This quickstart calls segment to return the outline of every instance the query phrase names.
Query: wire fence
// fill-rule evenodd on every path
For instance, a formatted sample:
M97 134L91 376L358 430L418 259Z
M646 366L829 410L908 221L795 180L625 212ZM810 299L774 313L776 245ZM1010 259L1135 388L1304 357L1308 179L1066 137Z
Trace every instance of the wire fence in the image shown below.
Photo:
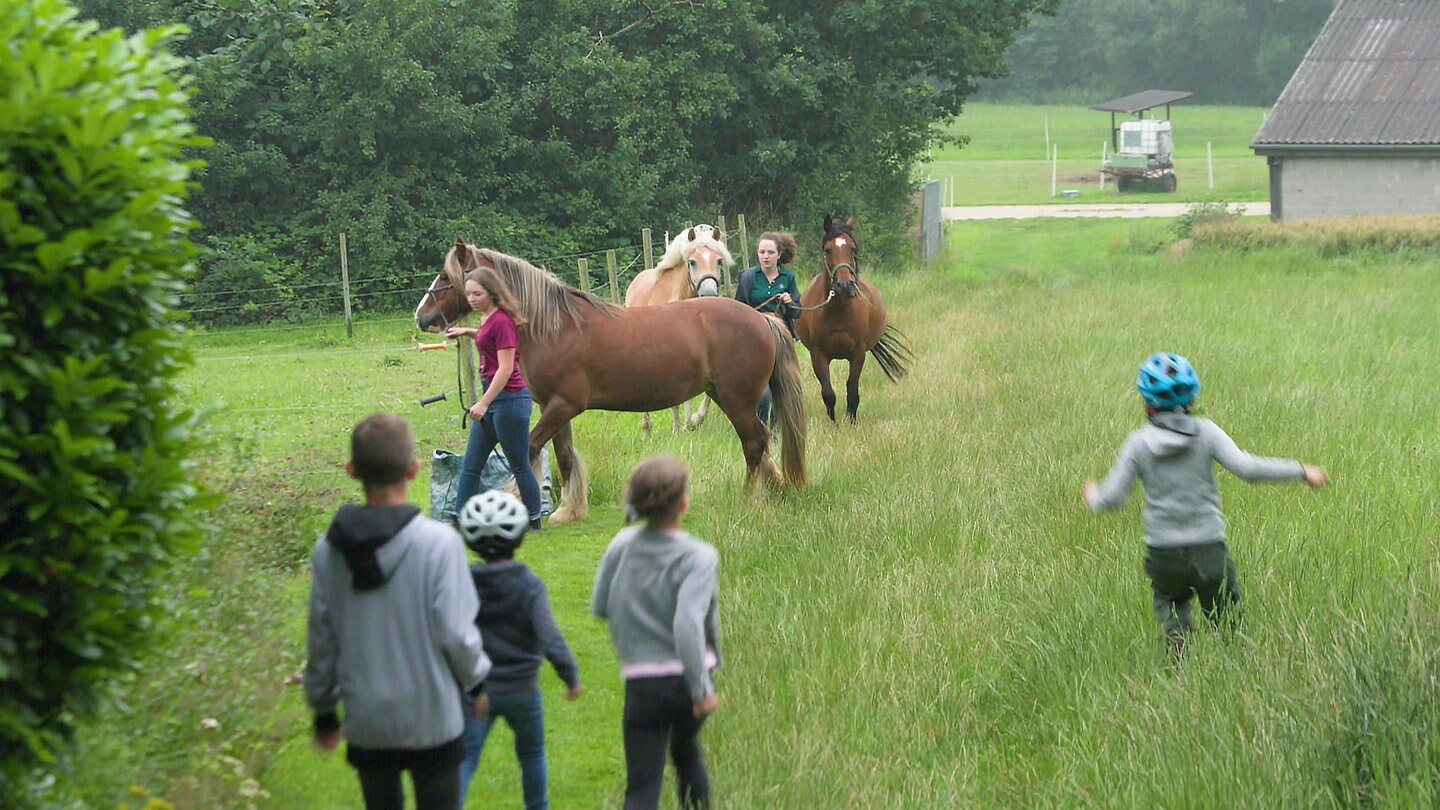
M341 315L353 320L352 310L362 313L395 313L415 306L438 274L438 270L351 278L347 268L330 281L241 286L218 290L198 290L182 293L180 303L193 323L204 328L195 332L198 338L220 333L210 329L223 326L225 335L241 331L306 330L318 316ZM654 263L670 241L671 234L666 230L657 242L646 227L639 242L611 248L563 254L526 260L555 274L562 282L618 303L623 301L624 291L637 274ZM744 216L739 216L734 229L727 229L724 216L716 221L733 256L747 257L749 248ZM337 266L346 265L342 235L342 254ZM728 273L724 281L728 295L731 281ZM354 330L347 322L347 333Z

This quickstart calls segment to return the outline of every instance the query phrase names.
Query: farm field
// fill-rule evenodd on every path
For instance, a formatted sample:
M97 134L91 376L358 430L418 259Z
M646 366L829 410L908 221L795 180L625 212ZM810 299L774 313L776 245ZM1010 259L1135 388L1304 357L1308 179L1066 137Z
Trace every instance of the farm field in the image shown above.
M685 526L721 550L722 705L703 733L719 807L1149 807L1434 806L1440 792L1434 605L1440 520L1440 434L1430 393L1440 387L1433 255L1322 255L1303 248L1236 253L1170 249L1170 222L1031 220L948 224L947 254L930 269L871 274L919 359L908 380L893 386L867 367L858 426L829 424L807 369L810 487L747 499L739 491L743 468L733 431L715 416L697 432L641 439L638 414L587 413L574 423L577 447L589 464L591 518L534 536L519 553L545 580L588 689L577 703L564 703L558 679L544 673L552 801L557 808L619 807L623 786L618 668L602 625L586 613L595 562L621 521L620 493L626 471L647 453L675 452L693 467L692 507ZM418 337L404 314L359 324L352 341L339 323L196 334L188 400L212 410L204 479L224 495L211 540L177 586L173 640L126 696L132 710L89 728L72 783L86 806L114 807L148 793L182 807L355 808L359 789L342 757L316 754L300 689L286 681L303 666L307 552L337 504L358 494L341 472L350 427L371 410L395 410L413 421L421 450L464 447L455 400L421 409L419 398L454 388L453 353L414 351ZM1232 635L1198 630L1183 661L1171 661L1159 640L1141 564L1138 494L1119 512L1094 517L1079 501L1083 478L1104 475L1126 433L1144 419L1132 382L1138 361L1159 348L1189 355L1203 380L1199 407L1252 453L1300 457L1333 473L1330 489L1248 484L1220 475L1231 541L1245 594L1245 623ZM495 732L466 806L517 807L520 786L507 731ZM424 472L411 501L427 505Z
M1183 101L1171 107L1178 191L1173 194L1129 190L1122 196L1108 178L1103 189L1099 187L1102 147L1110 138L1110 114L1089 109L1086 105L1014 105L974 103L946 127L948 133L969 136L968 144L937 146L918 172L923 177L942 180L942 198L945 205L1003 204L1037 204L1049 201L1082 202L1181 202L1206 200L1253 201L1268 199L1268 170L1264 159L1247 148L1269 109L1203 106ZM1052 166L1046 146L1058 149L1057 185L1080 192L1076 199L1051 196ZM1214 185L1211 189L1205 144L1212 146ZM1116 116L1117 124L1128 117Z

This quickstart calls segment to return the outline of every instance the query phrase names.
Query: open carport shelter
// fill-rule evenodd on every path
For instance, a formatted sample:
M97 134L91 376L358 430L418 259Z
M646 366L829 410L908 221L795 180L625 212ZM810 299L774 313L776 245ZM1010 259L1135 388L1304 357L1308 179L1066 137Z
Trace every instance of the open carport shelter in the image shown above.
M1292 221L1332 216L1440 213L1440 2L1424 0L1341 0L1254 138L1251 148L1269 162L1271 219Z

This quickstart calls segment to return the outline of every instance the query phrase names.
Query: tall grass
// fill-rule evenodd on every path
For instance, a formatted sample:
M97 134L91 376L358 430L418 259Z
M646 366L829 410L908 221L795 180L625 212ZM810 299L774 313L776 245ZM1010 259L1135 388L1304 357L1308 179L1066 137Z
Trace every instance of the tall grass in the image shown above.
M587 413L576 424L577 445L589 463L595 515L580 525L548 528L520 553L546 580L589 689L577 704L560 702L558 681L545 674L554 806L617 807L624 777L619 737L620 689L603 627L584 613L593 567L617 523L623 475L641 456L667 449L694 467L690 528L722 552L723 704L704 732L719 807L1431 807L1439 789L1434 603L1440 494L1433 392L1439 387L1436 260L1423 253L1323 256L1308 248L1154 250L1169 241L1170 224L1082 220L952 225L946 257L929 270L873 277L919 357L909 378L897 386L866 370L858 425L830 424L809 382L811 487L747 500L738 492L743 470L733 430L716 420L694 433L641 440L636 415ZM457 412L413 403L451 385L451 357L416 353L404 324L388 324L332 347L314 333L280 333L199 352L189 396L231 407L213 416L214 480L233 495L195 580L172 652L135 691L136 715L95 726L74 780L91 806L115 806L132 780L185 806L356 807L355 778L338 758L322 759L308 746L308 715L295 688L283 684L303 653L304 555L337 501L354 494L339 473L348 427L373 408L410 416L422 448L461 446ZM1244 593L1245 622L1232 634L1198 631L1181 662L1168 658L1149 610L1136 504L1099 518L1080 505L1079 482L1105 471L1125 434L1143 420L1132 382L1136 363L1157 348L1186 353L1202 375L1201 409L1257 454L1296 456L1332 471L1331 489L1249 485L1221 476L1228 527ZM489 745L469 806L515 806L519 775L503 732Z
M1102 146L1110 141L1110 115L1079 105L1016 105L983 103L971 104L946 127L946 134L969 139L962 145L936 145L919 175L946 181L946 204L951 204L950 191L953 178L953 204L1028 204L1061 201L1051 196L1051 150L1058 150L1057 180L1060 188L1078 190L1080 202L1147 202L1213 200L1268 200L1268 170L1264 159L1247 148L1268 111L1262 108L1194 106L1181 101L1171 109L1178 192L1117 192L1112 178L1099 188ZM1207 161L1207 143L1213 160L1214 188L1210 186L1211 165ZM1116 116L1117 124L1129 116Z

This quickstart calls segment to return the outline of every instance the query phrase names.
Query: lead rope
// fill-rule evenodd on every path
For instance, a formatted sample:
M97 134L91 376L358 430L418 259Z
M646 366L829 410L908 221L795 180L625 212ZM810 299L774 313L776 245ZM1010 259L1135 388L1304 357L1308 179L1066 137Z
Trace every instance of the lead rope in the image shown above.
M834 289L832 288L824 301L814 306L807 307L795 305L796 310L803 312L820 309L828 305L835 295ZM781 294L774 294L752 308L758 311L763 307L778 299Z

